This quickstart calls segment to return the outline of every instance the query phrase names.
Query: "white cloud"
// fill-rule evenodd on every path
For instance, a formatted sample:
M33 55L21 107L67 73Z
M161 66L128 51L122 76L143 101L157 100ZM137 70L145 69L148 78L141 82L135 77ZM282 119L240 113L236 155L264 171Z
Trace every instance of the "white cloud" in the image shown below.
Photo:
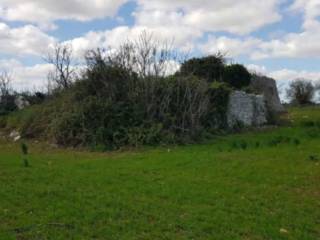
M320 1L318 0L294 0L296 1L292 4L291 9L292 11L301 12L304 14L304 22L303 26L305 30L312 30L315 26L318 27L319 27L319 21L317 21L317 17L319 17L320 15Z
M99 18L112 17L117 13L117 10L128 0L57 0L53 1L51 0L0 0L0 17L8 21L21 21L25 22L36 23L42 26L50 26L53 21L62 19L69 20L67 19L82 21L86 21Z
M275 0L270 0L266 1L256 0L237 1L231 0L205 0L201 1L197 0L178 0L174 1L170 0L138 0L139 7L135 14L136 20L138 25L151 26L149 27L162 26L169 27L173 25L191 28L200 30L204 32L208 32L225 31L238 34L246 34L256 30L266 25L279 21L282 17L278 12L278 6L283 1Z
M30 90L43 90L46 85L47 81L47 76L49 71L52 70L52 65L48 64L37 64L33 66L25 66L20 62L14 59L2 59L0 62L0 69L3 69L9 72L12 76L12 80L13 80L12 84L14 89L19 91Z
M254 64L250 64L246 66L247 68L250 72L259 74L268 75L267 68L264 66Z
M313 81L314 82L319 82L320 78L320 72L318 71L300 71L288 69L281 69L281 70L270 72L270 76L278 80L285 81L289 81L289 82L298 78L302 78Z
M79 59L83 59L85 55L86 51L98 48L99 47L103 47L104 37L104 36L103 32L90 32L83 36L84 37L75 38L71 40L65 42L63 43L70 44L72 47L73 53L75 58Z
M226 53L228 57L236 57L242 55L251 55L253 50L257 48L261 43L262 41L258 39L250 37L244 39L238 38L218 37L210 36L207 42L199 46L200 50L204 53L209 54L213 54L219 52Z
M318 58L320 55L320 24L318 29L313 29L313 31L308 31L300 33L292 33L287 35L283 38L278 40L274 40L267 42L266 41L260 44L258 51L253 54L252 57L257 59L262 58L284 58L282 57L291 58L306 58L311 57Z
M320 21L318 20L320 15L320 0L296 0L289 9L297 13L302 13L304 19L302 25L302 31L298 33L293 33L281 34L281 36L274 36L274 38L270 40L260 39L249 37L242 38L238 37L218 37L211 36L206 43L201 45L200 48L203 52L208 53L223 51L228 52L233 57L241 55L248 55L252 60L271 58L320 58Z
M218 51L227 52L232 57L243 55L249 56L249 57L254 60L272 58L320 58L320 26L319 24L319 28L312 31L308 31L300 33L290 33L281 38L268 41L251 37L239 38L220 37L218 38L211 36L206 43L199 46L203 53L214 53Z
M259 50L252 55L253 58L277 58L281 57L294 58L305 58L310 57L319 58L320 54L320 21L318 20L320 15L320 0L296 0L293 4L290 9L297 12L302 12L304 19L302 25L302 32L298 33L290 33L286 35L279 39L275 39L271 41L265 41L259 46Z
M103 31L97 32L88 32L85 36L73 39L65 42L72 45L74 52L76 57L81 59L84 55L87 50L95 49L99 47L108 49L109 48L116 48L128 40L137 40L142 33L145 32L161 43L172 43L174 48L175 47L186 51L194 49L194 43L197 38L201 36L201 33L195 30L192 30L188 28L181 28L177 29L174 27L170 28L166 27L156 27L136 26L132 27L124 26L120 26L110 30ZM179 34L176 33L179 31Z
M260 73L261 74L266 75L273 78L278 81L286 82L290 82L298 78L302 78L316 82L320 81L320 71L301 71L290 69L284 68L279 70L269 71L266 66L253 64L249 64L245 66L252 72Z
M54 43L55 39L42 32L40 29L31 25L27 25L22 27L16 28L11 28L7 25L3 23L0 23L0 53L12 54L17 56L26 55L41 55L47 49L49 45Z

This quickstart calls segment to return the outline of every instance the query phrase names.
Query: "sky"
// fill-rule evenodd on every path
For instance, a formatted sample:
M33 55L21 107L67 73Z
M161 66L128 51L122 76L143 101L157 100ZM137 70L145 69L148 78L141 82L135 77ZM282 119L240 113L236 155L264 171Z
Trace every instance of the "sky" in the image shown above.
M154 37L164 41L173 40L176 48L196 56L213 54L219 51L227 54L228 59L245 65L251 70L267 75L276 79L281 93L289 82L297 78L306 78L316 82L320 79L320 0L172 0L31 0L0 0L0 68L11 72L13 77L13 84L16 89L24 90L41 89L46 85L47 74L52 66L43 62L43 57L51 46L57 43L68 43L72 46L76 59L82 59L87 50L99 47L106 48L115 48L128 39L134 39L144 31L152 33Z

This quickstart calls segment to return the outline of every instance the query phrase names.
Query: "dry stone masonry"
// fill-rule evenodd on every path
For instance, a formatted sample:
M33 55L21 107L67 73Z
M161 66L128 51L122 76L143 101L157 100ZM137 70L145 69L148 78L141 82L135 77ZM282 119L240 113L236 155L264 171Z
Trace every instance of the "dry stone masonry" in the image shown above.
M285 110L282 104L281 103L278 91L276 84L276 82L274 79L263 76L254 75L252 78L251 83L251 87L256 93L264 95L268 109L271 113L277 114L285 112Z
M228 127L233 128L240 125L245 127L256 126L261 126L267 124L270 116L278 115L285 112L285 109L281 103L278 91L275 80L264 76L254 75L251 81L251 89L259 95L252 94L248 94L242 91L236 91L231 94L229 100L228 113L227 111Z
M264 96L260 95L248 94L242 91L234 91L230 96L227 116L228 122L228 126L231 128L241 125L246 127L255 126L261 126L267 123L267 108Z

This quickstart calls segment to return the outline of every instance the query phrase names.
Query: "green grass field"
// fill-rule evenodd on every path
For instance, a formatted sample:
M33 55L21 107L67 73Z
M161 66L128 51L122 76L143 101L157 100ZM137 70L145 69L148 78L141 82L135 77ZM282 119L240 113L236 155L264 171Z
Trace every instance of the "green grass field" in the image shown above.
M173 147L145 148L140 150L105 153L96 153L51 149L45 145L28 143L31 153L29 157L30 168L23 167L19 144L0 142L0 240L15 239L120 239L179 239L242 240L280 239L315 240L320 239L320 108L292 109L289 116L292 126L220 137L203 144L187 146Z

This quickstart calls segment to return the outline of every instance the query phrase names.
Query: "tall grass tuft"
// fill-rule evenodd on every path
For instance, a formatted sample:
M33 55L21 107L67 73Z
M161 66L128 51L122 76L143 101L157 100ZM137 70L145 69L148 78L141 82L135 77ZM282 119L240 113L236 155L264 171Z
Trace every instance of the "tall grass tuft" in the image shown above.
M26 168L30 166L28 158L28 152L29 154L28 147L25 143L21 143L22 159L24 167L26 167Z

